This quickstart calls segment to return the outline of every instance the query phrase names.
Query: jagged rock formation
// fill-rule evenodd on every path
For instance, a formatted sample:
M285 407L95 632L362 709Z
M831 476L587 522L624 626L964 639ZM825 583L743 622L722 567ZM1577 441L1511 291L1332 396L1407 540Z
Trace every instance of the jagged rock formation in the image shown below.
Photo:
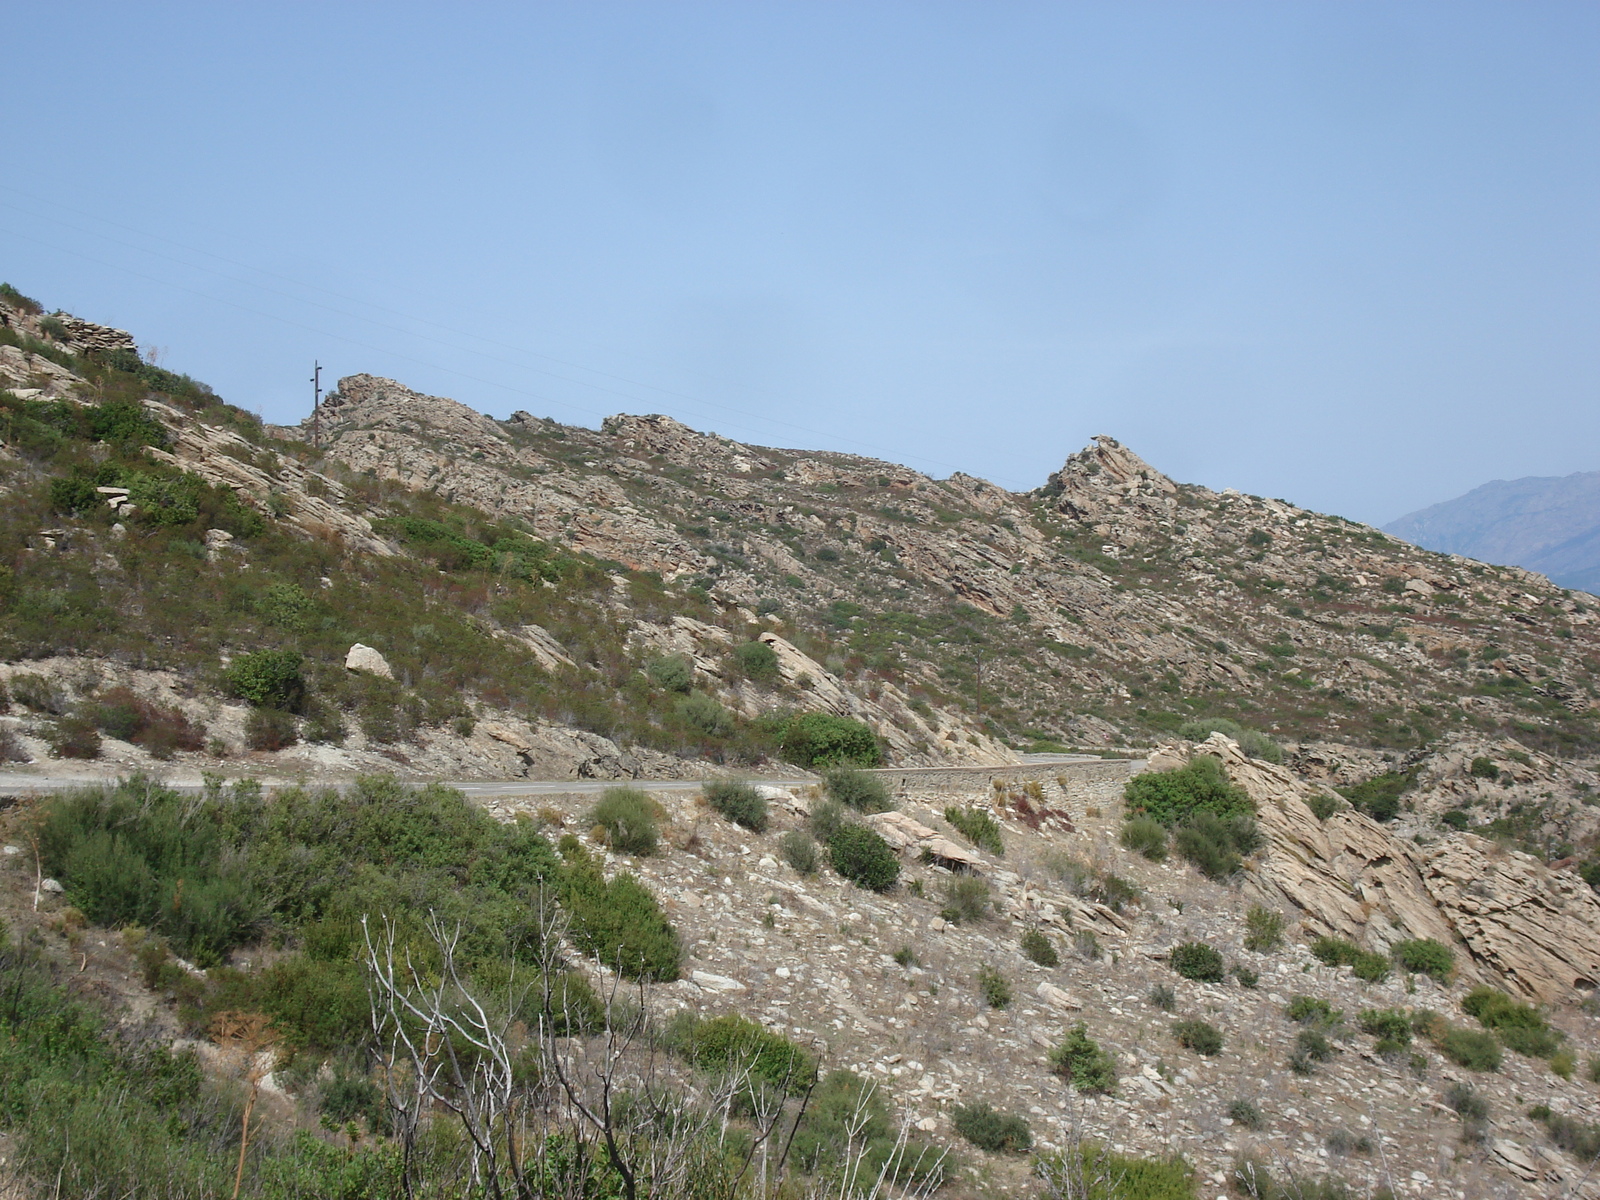
M1543 1002L1567 1002L1583 998L1600 986L1600 899L1575 875L1550 869L1536 859L1468 833L1448 833L1425 845L1397 836L1370 818L1346 808L1320 822L1307 804L1311 788L1285 768L1247 758L1234 741L1216 733L1198 747L1172 743L1150 759L1151 770L1169 769L1187 762L1192 752L1220 757L1230 778L1252 795L1267 844L1250 878L1253 889L1270 902L1291 904L1311 931L1346 937L1378 951L1406 938L1431 938L1466 949L1477 976Z

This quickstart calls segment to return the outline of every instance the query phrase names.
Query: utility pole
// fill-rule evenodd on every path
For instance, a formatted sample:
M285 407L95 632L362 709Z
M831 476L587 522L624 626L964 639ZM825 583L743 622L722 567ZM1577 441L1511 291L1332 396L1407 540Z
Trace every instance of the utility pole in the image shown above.
M313 430L313 448L320 448L320 398L322 390L320 386L320 361L314 361L314 374L310 381L314 383Z

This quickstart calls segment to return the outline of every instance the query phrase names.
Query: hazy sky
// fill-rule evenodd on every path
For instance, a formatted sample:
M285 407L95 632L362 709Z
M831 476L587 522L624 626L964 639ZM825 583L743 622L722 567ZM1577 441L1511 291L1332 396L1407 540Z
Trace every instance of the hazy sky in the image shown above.
M1275 496L1376 523L1498 478L1600 469L1600 11L1596 3L1013 3L584 3L565 4L32 4L6 12L6 168L0 176L0 276L52 306L130 330L176 368L276 422L305 415L314 357L333 375L369 371L503 415L519 408L590 426L611 412L660 412L747 441L874 453L941 475L959 468L1017 489L1035 486L1093 434L1112 433L1175 478Z

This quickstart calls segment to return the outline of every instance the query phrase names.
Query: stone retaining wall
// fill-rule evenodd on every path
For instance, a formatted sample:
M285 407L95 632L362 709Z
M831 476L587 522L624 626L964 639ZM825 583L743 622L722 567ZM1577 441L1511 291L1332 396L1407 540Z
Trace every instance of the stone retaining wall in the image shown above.
M1043 802L1052 808L1068 810L1076 820L1083 818L1090 807L1106 809L1120 799L1127 779L1144 765L1143 760L1096 760L982 767L880 768L871 772L883 779L897 799L942 805L954 800L982 803L993 798L996 782L1019 790L1030 782L1037 782L1044 790Z

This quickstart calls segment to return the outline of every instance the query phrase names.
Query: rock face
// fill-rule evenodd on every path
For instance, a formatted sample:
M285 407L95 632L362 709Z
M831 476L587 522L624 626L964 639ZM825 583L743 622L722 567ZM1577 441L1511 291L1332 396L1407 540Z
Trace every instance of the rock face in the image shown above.
M1305 802L1311 789L1283 767L1247 758L1233 741L1217 733L1196 748L1174 743L1151 758L1150 770L1170 769L1187 761L1192 752L1220 757L1230 778L1252 795L1266 843L1247 885L1267 903L1293 905L1308 931L1343 936L1380 952L1403 938L1432 938L1456 947L1466 970L1529 998L1562 1003L1587 995L1600 983L1600 901L1581 879L1467 833L1452 833L1424 847L1391 834L1384 826L1348 809L1319 822Z

